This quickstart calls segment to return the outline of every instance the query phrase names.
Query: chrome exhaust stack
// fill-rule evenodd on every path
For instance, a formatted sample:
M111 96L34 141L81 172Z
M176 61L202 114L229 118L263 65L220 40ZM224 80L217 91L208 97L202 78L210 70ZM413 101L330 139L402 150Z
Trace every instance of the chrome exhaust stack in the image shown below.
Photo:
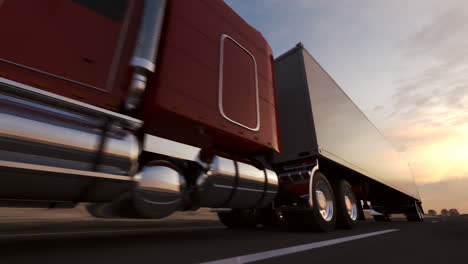
M156 58L159 47L159 41L161 36L167 0L145 0L144 4L144 8L140 24L138 36L135 47L133 56L130 64L134 69L128 98L125 104L126 110L131 111L138 107L142 95L146 89L148 74L149 74L155 71Z

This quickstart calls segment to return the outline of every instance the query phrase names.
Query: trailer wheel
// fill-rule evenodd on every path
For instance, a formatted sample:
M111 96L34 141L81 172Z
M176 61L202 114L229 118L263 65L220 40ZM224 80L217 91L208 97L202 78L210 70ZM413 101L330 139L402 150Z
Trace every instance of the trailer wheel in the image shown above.
M357 226L359 222L359 215L358 200L353 192L351 186L346 180L342 179L337 181L334 185L334 189L336 202L337 214L337 227L347 229L351 229Z
M255 228L259 222L259 220L255 210L251 210L233 209L232 211L226 212L218 212L217 214L220 221L222 223L229 228L235 229L246 228Z
M328 180L322 173L317 171L313 174L310 194L312 197L312 203L309 208L303 209L297 208L299 209L288 210L283 213L288 229L293 230L312 230L322 232L330 232L334 230L336 222L336 202L332 187Z
M312 227L316 230L326 232L330 232L334 230L336 222L336 203L335 196L333 192L333 188L325 176L320 172L315 172L313 176L312 189L312 211L314 215L313 221L311 221Z

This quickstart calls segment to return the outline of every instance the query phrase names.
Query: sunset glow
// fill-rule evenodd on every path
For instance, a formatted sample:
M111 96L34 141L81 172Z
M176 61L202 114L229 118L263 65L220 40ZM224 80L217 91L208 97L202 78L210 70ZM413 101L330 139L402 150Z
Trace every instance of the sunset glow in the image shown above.
M468 115L468 39L465 34L468 30L468 2L460 0L373 1L369 0L349 1L294 0L288 1L271 0L245 1L226 0L228 4L267 38L277 56L301 42L357 105L408 161L420 190L424 208L440 211L443 207L455 207L468 214Z

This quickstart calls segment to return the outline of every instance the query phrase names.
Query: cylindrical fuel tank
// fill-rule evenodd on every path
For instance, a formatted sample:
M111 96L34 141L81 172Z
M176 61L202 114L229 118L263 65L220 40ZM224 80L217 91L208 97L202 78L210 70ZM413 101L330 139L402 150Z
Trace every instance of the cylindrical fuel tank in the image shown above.
M271 204L277 192L278 184L276 173L267 169L260 170L250 165L216 156L206 173L197 180L198 194L200 198L200 206L205 207L242 208L259 208L266 207Z

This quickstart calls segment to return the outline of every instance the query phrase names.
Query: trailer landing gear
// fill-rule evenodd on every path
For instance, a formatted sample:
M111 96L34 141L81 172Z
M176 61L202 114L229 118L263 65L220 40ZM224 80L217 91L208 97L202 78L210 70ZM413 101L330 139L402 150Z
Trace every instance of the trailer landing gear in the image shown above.
M424 217L422 208L421 204L417 201L414 201L414 205L409 208L405 214L408 221L415 222L422 222L424 221Z

